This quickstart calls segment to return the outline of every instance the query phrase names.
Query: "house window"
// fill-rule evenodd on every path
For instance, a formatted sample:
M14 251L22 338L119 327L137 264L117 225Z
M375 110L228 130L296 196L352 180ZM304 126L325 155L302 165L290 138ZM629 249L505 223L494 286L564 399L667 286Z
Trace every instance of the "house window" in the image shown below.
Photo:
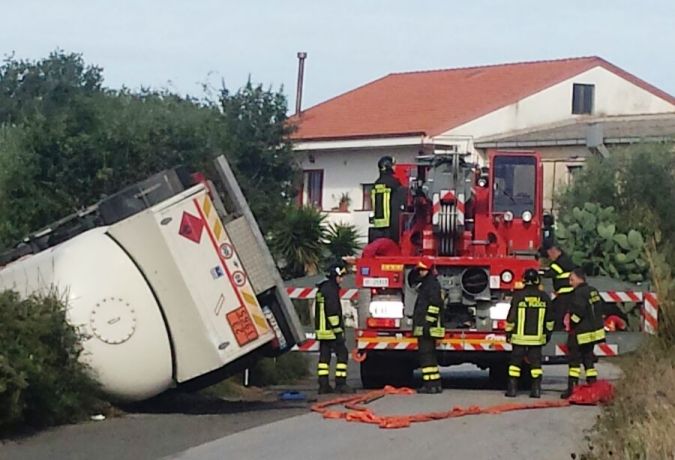
M567 165L567 168L570 182L571 181L573 181L580 172L582 170L583 166L579 164L576 164L572 165Z
M323 174L323 170L305 170L303 173L303 180L302 203L304 205L309 205L322 209Z
M591 114L593 110L594 94L594 85L588 84L574 84L573 87L572 114Z
M361 209L365 211L371 211L372 209L371 192L374 184L362 184L362 205Z

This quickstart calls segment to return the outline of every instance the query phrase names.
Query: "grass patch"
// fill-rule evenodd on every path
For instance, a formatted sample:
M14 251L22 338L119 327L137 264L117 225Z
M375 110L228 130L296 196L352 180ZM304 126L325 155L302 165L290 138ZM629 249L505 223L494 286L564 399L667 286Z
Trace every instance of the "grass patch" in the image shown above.
M589 437L587 453L580 457L586 460L628 459L632 460L675 459L675 347L662 340L654 338L649 341L637 352L619 363L625 375L616 385L616 397L612 404L604 408L596 423L593 434Z
M275 385L292 384L309 375L308 363L308 359L305 354L297 352L290 352L276 358L267 358L261 359L251 371L250 380L251 384L259 387L264 386Z

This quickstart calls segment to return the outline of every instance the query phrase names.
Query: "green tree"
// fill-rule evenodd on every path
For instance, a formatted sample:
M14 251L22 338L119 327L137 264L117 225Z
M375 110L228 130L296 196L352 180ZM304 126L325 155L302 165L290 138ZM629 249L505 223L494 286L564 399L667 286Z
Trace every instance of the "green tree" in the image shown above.
M612 150L609 158L592 158L583 170L561 197L561 219L573 213L575 208L583 209L585 203L595 203L604 207L613 206L616 211L616 231L628 235L631 229L639 231L646 239L644 258L648 263L651 280L658 294L660 303L659 324L659 334L671 343L675 343L675 282L671 271L675 264L675 214L672 210L672 205L675 201L675 146L671 143L648 143Z
M165 169L181 164L208 171L215 154L226 153L264 232L280 221L283 211L293 196L291 185L296 173L288 136L292 128L286 118L286 102L282 93L249 84L233 94L224 88L216 100L199 100L162 91L113 91L103 87L101 68L86 65L80 55L55 52L45 59L35 62L7 59L0 68L0 213L4 218L0 228L0 245L8 246L26 234L91 204L125 186Z
M291 201L295 194L293 183L297 173L297 168L289 136L295 128L287 120L287 104L285 96L281 93L263 89L262 85L253 85L250 80L241 90L232 95L226 88L221 91L219 102L222 110L225 129L225 144L223 148L239 173L238 178L256 217L264 228L271 228L283 219L286 207Z

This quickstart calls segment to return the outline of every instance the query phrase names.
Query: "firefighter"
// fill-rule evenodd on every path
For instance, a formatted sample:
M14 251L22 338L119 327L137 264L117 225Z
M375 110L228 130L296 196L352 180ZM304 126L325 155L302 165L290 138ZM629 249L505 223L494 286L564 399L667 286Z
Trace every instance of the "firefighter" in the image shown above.
M543 273L543 277L552 278L555 297L552 303L555 325L555 330L564 330L564 317L569 311L573 289L569 281L570 274L577 266L565 252L558 245L548 242L543 248L547 258L551 261L549 267Z
M422 387L418 389L418 393L435 394L442 393L441 377L436 356L436 340L444 337L445 330L442 325L443 309L443 302L441 294L441 288L436 276L432 273L433 263L429 257L423 257L418 263L415 269L410 272L408 280L409 284L417 290L417 296L414 307L413 316L413 336L417 337L419 358L419 364L422 372L423 382Z
M575 267L570 277L570 282L574 290L570 310L570 330L568 334L568 388L561 396L564 400L570 397L574 388L579 382L582 363L585 369L586 383L594 383L597 379L598 373L595 367L596 358L594 354L594 345L605 341L605 334L603 316L603 302L598 290L586 283L586 276L582 269Z
M541 398L541 383L543 375L542 364L542 348L549 340L554 327L554 322L550 296L539 288L540 280L538 271L534 269L527 269L523 275L524 289L517 291L511 301L511 306L507 317L506 330L508 339L512 345L512 350L508 372L509 376L506 397L516 397L518 380L521 375L521 366L523 361L526 356L530 364L530 372L532 379L530 398Z
M337 263L330 266L327 275L327 279L320 283L315 301L315 324L316 338L319 342L319 360L317 370L319 389L319 394L324 394L336 392L341 393L354 393L353 389L346 384L348 359L348 351L345 344L344 325L340 299L340 284L347 271L343 264ZM330 365L332 353L336 354L337 360L335 375L335 390L329 385Z
M401 190L402 186L400 182L394 175L393 167L394 161L391 156L383 156L378 162L379 176L373 186L371 193L371 197L373 212L371 219L370 242L378 238L389 238L396 242L399 240L399 213L401 205Z

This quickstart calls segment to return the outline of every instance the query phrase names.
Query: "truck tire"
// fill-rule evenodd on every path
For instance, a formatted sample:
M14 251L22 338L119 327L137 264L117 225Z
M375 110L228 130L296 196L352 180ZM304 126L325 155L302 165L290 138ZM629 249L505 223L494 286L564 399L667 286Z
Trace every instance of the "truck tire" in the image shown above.
M506 388L508 377L508 364L507 360L502 362L495 363L489 366L489 377L491 386L497 389Z
M361 381L364 389L375 389L390 385L397 387L408 387L413 385L413 374L416 366L408 360L377 356L367 356L366 360L360 364Z

